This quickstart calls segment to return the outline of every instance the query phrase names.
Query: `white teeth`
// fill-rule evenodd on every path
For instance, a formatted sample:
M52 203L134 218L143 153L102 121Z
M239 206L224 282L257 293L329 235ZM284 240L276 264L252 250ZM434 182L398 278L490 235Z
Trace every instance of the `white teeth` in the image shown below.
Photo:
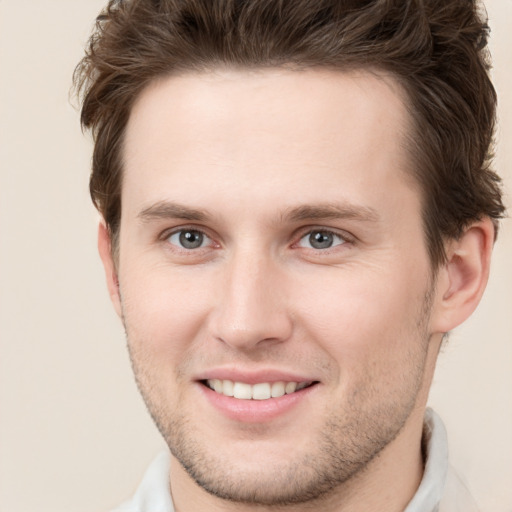
M221 380L217 379L213 379L212 385L213 383L213 389L218 393L222 393L223 391L223 383Z
M234 382L230 380L210 379L206 381L208 386L216 392L223 395L240 399L246 399L263 400L280 397L286 394L290 394L305 388L312 384L309 382L285 382L281 381L272 383L259 383L252 385L241 382Z
M284 395L285 393L285 382L276 382L272 384L271 391L271 396L274 398L280 397Z
M296 391L297 387L297 383L293 382L288 382L285 387L285 392L286 394L290 394Z
M260 383L252 386L252 398L256 400L265 400L270 398L271 396L271 385L268 383Z
M234 384L232 381L228 380L224 380L223 383L223 387L222 391L218 391L225 395L230 397L234 396Z
M233 391L233 396L238 399L251 399L252 397L252 386L249 384L247 384L239 382L235 382L234 384Z

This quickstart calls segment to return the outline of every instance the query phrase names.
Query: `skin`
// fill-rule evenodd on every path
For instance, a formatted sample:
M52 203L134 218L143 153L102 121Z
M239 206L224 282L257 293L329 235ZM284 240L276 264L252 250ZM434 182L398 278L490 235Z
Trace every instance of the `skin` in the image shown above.
M411 129L401 90L391 77L367 72L351 73L283 70L241 71L220 70L207 73L191 73L155 81L141 95L133 108L126 132L119 257L114 263L107 228L100 226L99 245L114 306L124 322L135 376L149 410L171 450L171 489L177 511L280 510L401 511L413 496L422 478L421 433L424 410L442 336L472 313L486 284L493 233L492 224L486 219L469 227L461 239L447 244L448 262L433 273L422 230L421 195L412 179L403 134ZM245 373L273 370L295 374L317 383L291 409L268 421L234 421L211 404L199 379L214 368ZM188 230L205 233L201 247L194 249L180 247L180 235ZM311 232L332 236L333 246L319 249L311 245Z

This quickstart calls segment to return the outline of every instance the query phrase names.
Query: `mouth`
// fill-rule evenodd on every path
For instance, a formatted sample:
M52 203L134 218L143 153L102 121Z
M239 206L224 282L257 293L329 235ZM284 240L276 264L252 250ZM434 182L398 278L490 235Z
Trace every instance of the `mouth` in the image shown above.
M316 381L295 382L291 381L287 382L283 381L273 382L264 382L252 384L230 380L212 379L202 380L201 383L218 394L229 397L241 400L267 400L293 394L317 384Z

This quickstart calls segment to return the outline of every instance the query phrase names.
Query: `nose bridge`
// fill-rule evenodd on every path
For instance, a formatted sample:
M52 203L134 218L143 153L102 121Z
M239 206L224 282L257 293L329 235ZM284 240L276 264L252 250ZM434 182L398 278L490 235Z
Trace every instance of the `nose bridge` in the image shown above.
M282 287L282 270L269 251L258 249L242 248L233 252L225 265L221 285L222 293L219 293L214 325L214 336L227 344L240 349L249 349L263 342L280 342L289 337L291 330L291 321Z

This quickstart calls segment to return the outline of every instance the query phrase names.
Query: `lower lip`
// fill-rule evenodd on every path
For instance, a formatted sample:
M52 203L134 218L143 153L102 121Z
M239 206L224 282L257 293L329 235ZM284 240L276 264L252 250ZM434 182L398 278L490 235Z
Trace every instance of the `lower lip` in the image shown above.
M307 399L312 392L317 388L318 384L315 384L299 391L276 398L272 398L264 400L244 399L237 399L233 397L229 397L216 392L205 385L198 383L199 388L208 401L225 416L230 419L235 421L247 423L261 423L273 420L283 415Z

